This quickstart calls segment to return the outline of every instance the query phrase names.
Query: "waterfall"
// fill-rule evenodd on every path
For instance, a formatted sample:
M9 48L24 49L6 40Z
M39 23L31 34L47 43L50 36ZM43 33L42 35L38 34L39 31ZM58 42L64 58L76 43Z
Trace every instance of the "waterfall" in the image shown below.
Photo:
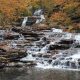
M34 56L33 58L31 54L27 54L29 55L25 57L20 60L21 61L35 61L35 60Z
M28 22L28 17L24 17L24 19L22 23L22 27L25 27L26 25L27 20Z
M54 46L55 44L60 45L66 45L62 43L63 44L59 44L60 41L66 39L64 40L71 39L72 39L72 33L70 33L62 32L62 30L54 29L56 30L52 29L54 31L50 32L52 31L49 32L43 31L44 35L44 37L42 36L39 41L34 42L32 46L27 50L28 55L24 58L20 59L23 61L35 61L37 65L35 67L46 69L52 68L63 69L75 69L73 68L76 66L75 70L76 68L77 70L79 66L80 67L79 63L78 65L78 60L80 60L80 53L79 53L80 51L77 52L77 51L76 47L75 49L72 43L72 47L71 45L70 48L65 50L52 50L50 53L50 48L49 47L53 45ZM79 35L77 36L76 34L75 39L79 41L80 41L80 38L79 40L80 36ZM46 57L44 55L48 56L47 55L48 53L48 55L50 54L50 56ZM50 38L50 35L54 35L52 36ZM53 38L57 38L55 39L53 41ZM74 67L73 63L76 65ZM46 42L49 40L49 43ZM62 36L58 36L58 34L60 35Z
M40 23L45 20L45 19L44 15L41 15L37 17L36 24Z
M36 10L33 15L35 16L39 16L43 14L43 10L41 9L37 10Z
M43 14L43 10L42 9L36 10L33 15L33 16L30 17L34 17L35 15L36 19L36 23L35 21L36 24L40 23L45 20L45 18ZM27 22L28 22L29 17L24 17L22 24L22 27L25 27Z
M43 53L47 53L48 49L50 44L47 44L46 46L42 48L40 52Z
M41 23L44 19L45 21L45 18L43 14L43 10L41 9L37 10L36 10L33 15L34 16L36 16L37 17L36 24Z

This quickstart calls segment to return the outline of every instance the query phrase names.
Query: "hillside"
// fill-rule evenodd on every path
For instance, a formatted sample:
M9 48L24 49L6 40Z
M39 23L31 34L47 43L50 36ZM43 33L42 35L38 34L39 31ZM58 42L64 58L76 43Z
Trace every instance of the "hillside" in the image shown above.
M80 26L80 0L32 0L34 1L30 0L17 0L19 1L15 0L11 1L12 0L5 1L7 0L0 0L0 25L2 26L11 25L12 23L13 22L17 20L18 18L28 16L32 16L34 11L38 9L43 9L46 19L45 23L50 26L57 26L57 25L61 27L59 28L64 28L68 30L68 31L73 30L77 30L75 29L79 30Z

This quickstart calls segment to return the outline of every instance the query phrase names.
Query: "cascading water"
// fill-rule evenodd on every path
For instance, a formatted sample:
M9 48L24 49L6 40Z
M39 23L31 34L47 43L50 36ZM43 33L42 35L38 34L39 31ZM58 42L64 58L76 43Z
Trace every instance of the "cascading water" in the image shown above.
M25 40L24 36L21 34L20 33L18 41L19 40Z
M26 24L27 22L32 24L33 22L35 23L36 23L36 24L40 23L45 20L45 18L43 14L43 10L42 9L38 9L40 10L36 10L33 15L34 16L30 16L33 18L31 21L29 18L30 17L24 17L22 24L22 27L24 27L28 24ZM34 21L34 18L37 20L34 22Z
M41 16L37 16L36 24L37 24L45 20L45 19L44 15L39 15Z
M16 45L15 41L12 41L10 45L11 47L16 49L17 47L17 43Z
M24 17L24 19L22 23L22 27L25 27L26 25L27 20L28 22L28 17Z
M36 10L33 15L35 16L39 16L43 14L43 10L41 9L37 10Z
M51 45L55 45L56 44L61 45L57 43L63 39L66 39L67 36L67 39L72 39L72 34L70 33L67 34L66 32L65 35L63 31L62 33L59 29L60 32L56 33L58 32L55 32L51 31L53 32L49 31L48 30L47 35L44 30L44 35L45 33L44 37L40 38L40 40L35 42L34 42L33 46L29 49L27 50L28 56L25 56L27 57L20 59L23 61L29 61L27 60L31 61L29 60L36 62L37 66L36 64L36 67L46 69L51 68L66 69L76 69L80 67L78 60L80 60L80 55L79 57L80 54L78 50L78 54L75 53L77 52L77 49L75 49L73 43L72 46L74 47L69 48L71 49L63 50L58 50L56 53L56 50L53 50L51 54L49 51L50 51L49 48ZM50 35L56 35L55 34L55 33L59 35L61 34L63 36L58 36L56 37L60 37L54 40L53 39L53 36L52 37L52 38L50 38L51 36ZM47 39L51 41L47 43ZM77 56L74 55L76 54L77 55ZM74 56L75 56L76 57L75 59ZM75 65L78 64L78 66ZM68 35L71 34L70 36ZM76 60L76 64L75 62ZM55 39L55 36L54 37Z
M43 21L44 19L45 21L45 18L43 14L43 10L41 9L37 10L36 10L33 15L34 16L38 17L37 18L36 23L37 24Z

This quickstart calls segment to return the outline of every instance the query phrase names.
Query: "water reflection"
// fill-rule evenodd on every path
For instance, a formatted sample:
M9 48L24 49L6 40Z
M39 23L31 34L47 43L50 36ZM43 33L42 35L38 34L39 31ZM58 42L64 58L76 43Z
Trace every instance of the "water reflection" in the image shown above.
M10 68L8 69L0 70L0 80L80 80L80 72L70 71L55 70L46 70L31 68L24 68L20 69L14 68Z

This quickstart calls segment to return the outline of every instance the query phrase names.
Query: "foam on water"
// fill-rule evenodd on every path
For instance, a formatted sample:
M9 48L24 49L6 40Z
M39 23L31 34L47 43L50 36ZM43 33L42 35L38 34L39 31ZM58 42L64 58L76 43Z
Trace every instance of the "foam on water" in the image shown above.
M72 52L71 54L70 50L72 50L72 48L69 50L63 50L62 52L58 52L58 54L55 54L50 57L51 58L46 58L42 56L43 57L36 56L34 57L31 55L35 54L33 55L38 55L40 52L42 55L47 54L48 50L49 50L49 46L52 45L56 44L56 42L58 42L64 38L65 39L71 39L72 37L72 33L64 33L66 34L64 37L64 35L58 39L50 42L51 43L44 45L46 46L41 47L42 45L45 41L45 39L44 41L42 37L39 41L34 42L33 46L29 49L27 50L28 56L24 58L20 59L23 61L29 61L27 60L31 61L35 61L37 65L34 67L45 69L52 69L50 68L55 69L59 69L74 70L80 70L76 68L74 69L75 68L71 68L71 64L69 67L66 63L68 61L72 62L71 61L71 60L67 58L71 58L72 56L73 59L78 58L80 58L80 52L79 51L75 53ZM55 34L52 32L53 33L49 32L51 33L47 33L44 37L48 36L47 37L49 40L49 36L47 35L51 34ZM76 38L75 36L76 40L79 40L80 36L76 36ZM57 30L56 32L63 32L61 30L59 31ZM37 45L40 41L41 44L37 46ZM52 60L51 64L50 62L49 64L49 60ZM56 59L53 59L54 56Z
M50 64L47 64L37 63L37 66L34 67L45 69L50 69L54 67Z
M78 35L75 35L74 39L77 40L75 41L80 43L80 34L76 34Z
M29 54L28 55L28 56L21 59L20 61L35 61L35 58L31 56L33 55Z
M52 28L53 33L54 32L61 33L64 31L62 29L58 29Z

